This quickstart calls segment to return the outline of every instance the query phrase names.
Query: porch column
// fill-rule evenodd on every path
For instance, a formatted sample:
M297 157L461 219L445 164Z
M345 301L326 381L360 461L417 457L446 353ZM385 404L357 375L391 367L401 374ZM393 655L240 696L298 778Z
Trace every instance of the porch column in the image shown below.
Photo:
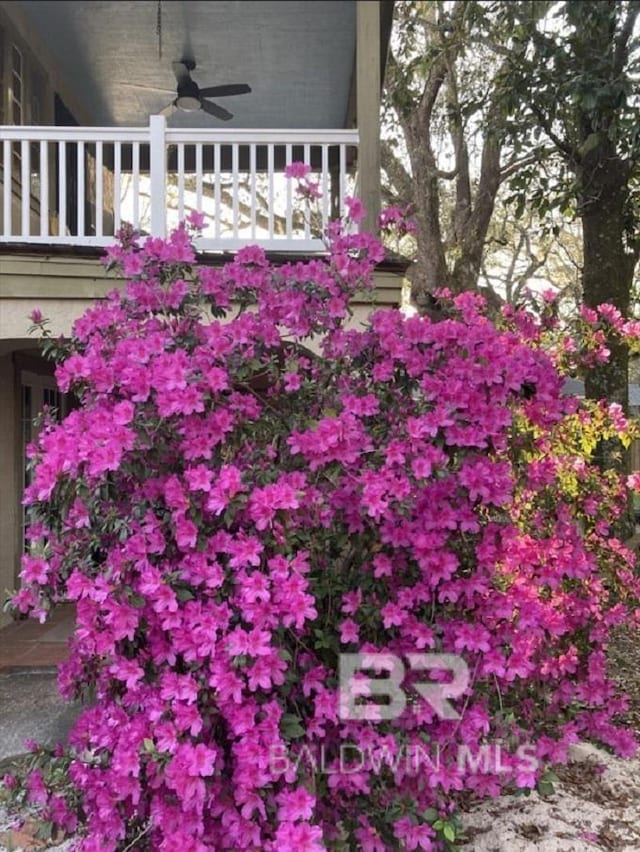
M356 3L357 15L356 99L357 107L357 124L359 132L358 166L359 182L359 196L367 210L367 216L362 225L365 230L377 232L377 220L380 209L380 174L381 170L380 149L380 99L381 77L380 50L380 9L379 0L360 0Z
M150 196L151 218L151 236L164 238L166 234L166 204L167 200L166 147L165 139L166 127L166 118L161 115L151 115L149 129L150 155Z

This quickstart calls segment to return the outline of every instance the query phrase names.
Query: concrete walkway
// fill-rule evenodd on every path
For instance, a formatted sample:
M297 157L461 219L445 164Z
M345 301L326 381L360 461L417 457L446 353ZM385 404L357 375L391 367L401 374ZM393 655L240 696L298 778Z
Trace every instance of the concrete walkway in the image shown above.
M48 621L42 625L31 619L12 623L0 629L0 777L3 771L11 771L13 758L25 753L25 740L33 740L41 744L52 744L65 740L80 708L66 703L58 696L56 666L68 656L67 640L74 627L74 611L72 606L64 605L57 608ZM47 849L68 852L74 843L70 840L54 847L37 840L38 823L25 812L26 822L22 825L0 807L0 852L15 850L42 850Z
M55 671L32 669L19 672L0 674L0 762L7 758L14 757L27 751L23 741L30 739L42 744L50 745L65 740L78 712L78 708L63 701L58 694Z
M66 605L58 608L47 623L41 624L31 619L14 623L0 629L0 761L25 752L24 740L31 739L44 744L49 744L64 740L79 709L65 703L58 695L56 683L56 667L67 655L67 640L73 628L74 613L72 607Z

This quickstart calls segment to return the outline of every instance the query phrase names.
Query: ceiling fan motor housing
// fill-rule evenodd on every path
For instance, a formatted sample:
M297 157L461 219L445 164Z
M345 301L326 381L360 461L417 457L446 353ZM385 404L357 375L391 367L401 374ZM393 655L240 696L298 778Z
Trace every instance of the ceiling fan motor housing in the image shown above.
M175 105L180 109L186 111L193 111L201 109L201 100L199 88L196 82L189 78L180 81L178 85L177 94Z

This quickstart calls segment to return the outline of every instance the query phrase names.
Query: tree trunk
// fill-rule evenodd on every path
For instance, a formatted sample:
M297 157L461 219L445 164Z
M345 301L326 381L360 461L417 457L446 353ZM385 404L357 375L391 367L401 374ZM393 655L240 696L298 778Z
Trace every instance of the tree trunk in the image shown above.
M581 216L583 231L584 264L582 280L584 305L594 308L605 302L614 305L624 317L628 316L636 253L625 245L625 210L628 200L629 168L627 162L620 158L607 140L586 153L576 171L581 194ZM628 351L626 346L610 339L607 344L611 354L608 363L594 366L586 375L585 388L587 397L593 399L605 398L628 409ZM624 471L626 463L624 451L617 442L603 442L599 452L599 462L604 467Z
M437 167L430 143L429 129L418 126L411 128L411 132L407 134L408 147L414 181L414 201L416 209L417 239L417 255L412 274L412 298L418 310L423 314L429 308L434 290L449 286L449 274L446 263L441 226L440 201L440 189L437 174Z

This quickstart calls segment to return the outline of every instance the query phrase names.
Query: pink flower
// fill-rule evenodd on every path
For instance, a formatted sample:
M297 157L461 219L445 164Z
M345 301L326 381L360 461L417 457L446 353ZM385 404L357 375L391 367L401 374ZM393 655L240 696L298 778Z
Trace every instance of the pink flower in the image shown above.
M278 794L277 798L278 804L278 819L282 822L295 822L299 820L309 821L313 814L316 802L316 799L302 786L290 791L284 791Z
M340 626L340 639L341 643L346 644L357 642L359 638L359 626L351 619L345 619Z
M311 171L311 166L302 162L294 162L285 166L285 176L289 178L305 179Z
M186 469L184 475L186 483L191 491L199 491L209 492L211 489L211 485L213 474L212 470L201 464L191 468Z
M284 380L285 390L288 392L292 392L297 391L301 387L302 381L300 374L296 373L286 373L284 376Z
M198 533L198 529L195 523L184 516L180 516L176 522L176 531L175 536L178 547L184 551L194 548L196 545Z
M405 234L415 234L417 231L416 223L409 218L409 212L408 208L403 211L400 207L391 206L382 210L379 216L378 223L379 227L383 230L394 231L401 236Z
M344 200L348 211L349 218L356 224L362 222L366 215L366 211L360 199L354 198L347 195Z
M273 848L281 852L323 852L326 848L322 838L322 830L317 826L313 826L308 823L297 823L285 822L280 825L276 834L276 846Z
M22 564L21 577L24 583L29 585L33 583L44 585L47 581L49 575L50 567L46 560L41 557L37 557L29 555L22 556Z
M184 762L185 768L188 774L195 777L201 776L205 777L213 773L216 760L216 752L199 742L195 747L182 746L179 751L179 756Z
M128 689L133 689L144 676L144 670L138 663L132 660L119 660L109 667L109 671L117 678L125 683Z
M203 213L199 211L191 210L187 217L187 221L190 226L197 230L201 230L206 227L205 222L205 217Z
M41 770L35 769L28 774L25 784L27 790L29 802L36 804L46 804L49 797Z
M405 611L395 603L389 602L382 607L381 612L383 624L385 628L389 628L393 626L401 626L406 616Z
M115 423L120 426L128 425L132 420L135 412L135 408L132 402L127 400L119 402L114 408L113 413L114 424Z

